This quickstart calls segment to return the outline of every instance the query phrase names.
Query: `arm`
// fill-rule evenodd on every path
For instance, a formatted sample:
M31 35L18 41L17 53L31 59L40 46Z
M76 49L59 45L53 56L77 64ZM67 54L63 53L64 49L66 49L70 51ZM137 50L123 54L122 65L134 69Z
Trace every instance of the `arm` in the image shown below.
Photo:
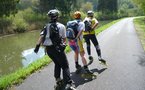
M83 30L85 30L85 26L83 22L80 22L79 24L78 31L79 31L76 37L77 40L82 34Z
M94 18L94 25L92 26L92 30L94 30L97 26L99 23L97 20L97 19Z
M37 42L36 46L34 50L35 53L38 53L40 46L40 45L42 42L43 37L41 36L40 36Z
M77 40L79 38L83 31L84 30L80 30L77 35L76 38Z
M66 44L66 29L64 25L63 26L62 30L63 28L62 33L63 44Z
M92 27L92 30L94 30L97 26L99 23L95 23Z

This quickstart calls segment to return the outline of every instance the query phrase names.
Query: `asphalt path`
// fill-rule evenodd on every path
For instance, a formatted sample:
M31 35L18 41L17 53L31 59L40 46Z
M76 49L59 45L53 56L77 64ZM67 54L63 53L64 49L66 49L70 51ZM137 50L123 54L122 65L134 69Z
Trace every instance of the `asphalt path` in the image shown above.
M98 55L97 57L96 51L93 45L92 46L92 54L94 58L94 62L89 67L96 75L97 73L97 78L92 80L87 80L82 78L78 75L75 74L75 66L73 56L73 52L68 53L67 56L69 62L71 74L71 77L74 81L77 88L77 90L145 90L145 53L136 33L133 22L133 18L126 18L113 25L101 33L97 36L102 52L102 54L103 58L107 61L108 65L107 67L100 64L99 65L98 59ZM55 64L51 63L49 65L42 69L43 70L38 71L30 76L21 84L17 86L13 86L10 90L54 90L55 78L54 80L53 73L54 69L54 65ZM79 60L79 63L82 64L81 60ZM86 53L86 57L88 57L87 55Z

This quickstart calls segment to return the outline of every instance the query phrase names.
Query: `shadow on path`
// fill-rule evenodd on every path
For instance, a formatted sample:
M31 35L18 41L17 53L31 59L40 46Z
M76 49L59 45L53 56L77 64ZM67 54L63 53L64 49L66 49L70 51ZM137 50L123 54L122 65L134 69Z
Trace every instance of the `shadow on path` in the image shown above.
M71 75L72 80L75 82L75 86L78 87L80 85L84 85L82 84L87 83L93 80L97 79L97 77L92 79L93 78L86 79L81 77L81 74L83 73L77 74L74 72L72 72ZM96 73L100 74L106 70L108 68L103 68L99 70L96 68L91 70L93 73L98 72Z

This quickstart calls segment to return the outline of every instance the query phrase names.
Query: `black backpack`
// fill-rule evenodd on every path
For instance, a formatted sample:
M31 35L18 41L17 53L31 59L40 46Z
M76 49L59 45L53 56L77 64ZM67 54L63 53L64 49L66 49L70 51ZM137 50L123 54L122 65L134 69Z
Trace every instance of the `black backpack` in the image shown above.
M90 21L86 20L84 21L85 27L85 31L89 31L90 32L92 30L91 23Z
M58 28L56 23L51 23L49 27L50 34L50 38L52 42L52 43L57 51L60 52L64 52L66 45L63 44L62 38L59 34L59 28Z
M50 34L50 38L54 46L60 45L62 43L62 39L59 34L59 30L56 24L57 23L51 23L49 27Z

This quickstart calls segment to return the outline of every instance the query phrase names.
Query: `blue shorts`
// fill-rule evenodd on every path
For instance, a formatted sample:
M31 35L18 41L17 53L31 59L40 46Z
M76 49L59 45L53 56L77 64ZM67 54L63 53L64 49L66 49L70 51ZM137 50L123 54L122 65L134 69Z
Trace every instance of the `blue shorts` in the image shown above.
M74 51L78 50L78 47L75 45L70 45L71 49Z

